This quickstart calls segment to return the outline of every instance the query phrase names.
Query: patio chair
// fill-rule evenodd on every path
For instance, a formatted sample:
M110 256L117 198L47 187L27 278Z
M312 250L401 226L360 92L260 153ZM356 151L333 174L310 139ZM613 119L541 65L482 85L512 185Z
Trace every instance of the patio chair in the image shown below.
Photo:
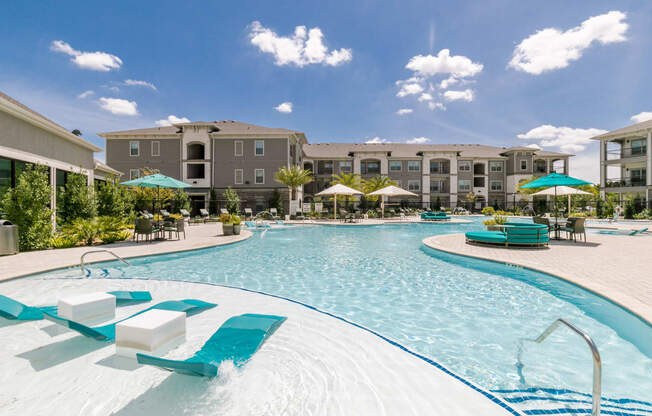
M543 217L533 216L532 219L534 224L542 224L548 226L548 231L550 234L553 230L550 224L550 222L549 218Z
M251 314L245 314L229 318L193 356L185 360L170 360L139 353L135 355L139 364L151 365L184 374L198 376L214 377L218 375L219 366L222 362L231 361L238 367L243 366L257 351L269 336L273 334L287 318L282 316Z
M568 218L566 225L559 228L560 231L565 231L569 237L572 237L574 242L578 241L577 240L577 235L583 235L584 239L584 242L586 242L586 232L584 224L586 219L582 217L574 217L572 218Z
M164 226L162 230L164 233L168 231L169 239L173 238L172 237L172 233L176 233L177 239L180 239L180 233L183 233L184 239L186 238L185 231L185 221L182 219L178 219L172 222L167 222Z
M189 221L190 219L190 213L185 209L180 209L179 211L185 221Z
M169 218L171 214L166 210L161 209L160 212L161 216L165 218Z
M223 208L220 209L220 214L226 214L228 215L229 213L227 209Z
M278 213L276 208L270 208L269 212L273 220L279 219L278 218Z
M245 218L253 218L253 212L251 208L244 208Z
M60 317L56 312L44 311L44 318L75 331L87 337L102 341L111 341L115 339L115 328L116 324L153 309L184 312L189 316L199 313L203 311L218 306L215 304L193 299L186 299L179 301L164 301L121 320L110 324L98 327L89 327L80 323Z
M295 216L296 220L299 220L304 221L305 219L305 215L304 217L303 212L298 210L297 212L296 210Z
M135 222L133 239L136 243L140 240L140 236L144 236L146 241L151 241L153 235L155 239L160 231L158 227L154 225L152 219L148 218L136 218Z
M205 209L199 209L202 220L206 223L210 217L210 216L209 212Z
M6 296L0 295L0 316L10 320L19 320L23 321L34 320L42 320L45 311L56 313L59 307L55 306L31 307ZM137 303L151 301L152 298L150 293L146 291L113 291L108 293L116 296L116 306L125 306Z

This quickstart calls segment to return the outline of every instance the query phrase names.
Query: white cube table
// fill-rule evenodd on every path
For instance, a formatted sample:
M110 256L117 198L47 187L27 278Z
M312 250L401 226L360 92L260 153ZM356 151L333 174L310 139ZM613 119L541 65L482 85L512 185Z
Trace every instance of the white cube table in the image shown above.
M89 324L89 323L100 322L115 318L116 300L116 296L102 292L96 292L62 298L58 302L58 315L66 319Z
M186 312L181 312L153 309L146 312L116 324L116 354L123 356L135 358L137 353L160 355L185 341L186 329Z

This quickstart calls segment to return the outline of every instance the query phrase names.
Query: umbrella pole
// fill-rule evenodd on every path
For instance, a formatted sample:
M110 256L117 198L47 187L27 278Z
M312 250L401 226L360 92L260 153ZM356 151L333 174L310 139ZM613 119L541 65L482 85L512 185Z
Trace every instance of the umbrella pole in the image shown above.
M554 201L555 215L555 239L559 239L558 217L557 202L557 186L554 187L555 195Z
M384 219L384 196L385 195L381 196L381 207L382 219Z
M334 198L334 220L336 220L337 210L337 196L335 193Z

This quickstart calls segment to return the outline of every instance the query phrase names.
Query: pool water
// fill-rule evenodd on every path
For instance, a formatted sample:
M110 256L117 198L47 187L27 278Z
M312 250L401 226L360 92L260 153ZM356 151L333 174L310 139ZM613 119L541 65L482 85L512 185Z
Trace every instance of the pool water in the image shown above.
M540 345L531 341L556 319L562 317L588 333L595 341L601 353L603 365L603 397L632 399L652 403L652 327L605 299L548 275L517 267L439 253L423 246L422 239L432 235L481 229L481 223L476 220L471 224L403 224L363 227L306 226L257 231L249 240L228 246L130 260L132 266L122 268L116 261L92 265L92 276L182 280L234 286L290 298L332 313L369 328L439 363L485 390L498 391L515 406L522 409L534 406L531 402L515 400L512 391L526 392L530 389L566 389L582 396L584 400L567 400L563 406L590 408L590 399L581 395L592 392L592 357L584 341L567 329L561 327ZM72 274L72 270L65 270L51 274L63 276ZM611 402L603 401L606 410Z

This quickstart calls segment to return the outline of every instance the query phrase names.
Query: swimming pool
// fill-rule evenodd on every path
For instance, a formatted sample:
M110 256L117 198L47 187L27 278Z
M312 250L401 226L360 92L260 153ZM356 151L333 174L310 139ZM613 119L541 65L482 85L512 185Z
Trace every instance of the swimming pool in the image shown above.
M627 411L642 406L652 412L652 407L640 402L652 402L652 328L641 320L602 298L548 275L495 263L438 253L422 246L422 239L431 235L480 229L479 220L469 224L402 224L367 227L331 227L321 226L289 227L257 232L251 239L234 245L130 260L132 267L122 268L115 261L92 265L92 276L182 280L235 286L290 298L343 317L373 330L416 352L432 359L486 390L496 391L517 408L528 409L550 406L525 397L559 398L562 388L578 393L553 407L590 408L590 398L580 395L591 392L592 362L588 349L581 339L566 329L559 329L541 345L530 342L557 318L562 317L589 333L598 345L603 361L603 397L630 400L625 402L603 401L604 410ZM78 271L64 270L47 274L58 276L77 275ZM532 388L554 389L531 393Z

